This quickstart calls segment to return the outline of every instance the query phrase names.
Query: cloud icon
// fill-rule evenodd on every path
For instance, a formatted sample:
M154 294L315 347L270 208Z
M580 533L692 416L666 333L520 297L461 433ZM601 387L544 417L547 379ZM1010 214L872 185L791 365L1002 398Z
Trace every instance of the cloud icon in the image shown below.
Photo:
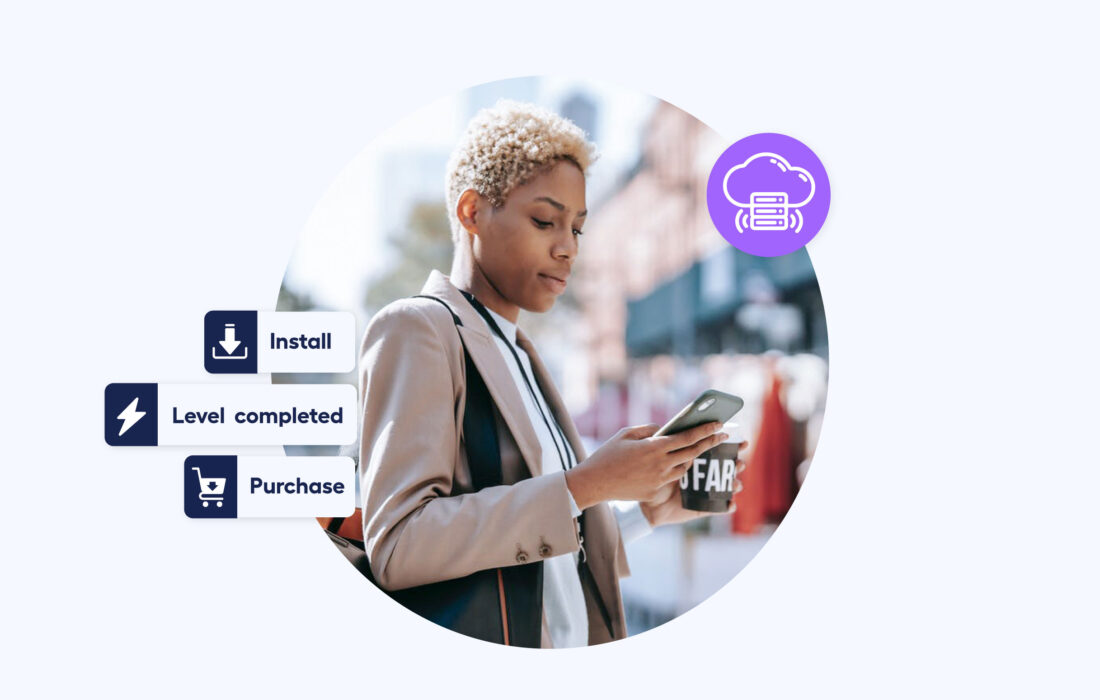
M804 168L793 166L782 156L769 152L762 152L751 156L742 163L730 169L725 175L723 182L723 191L727 199L736 206L743 208L752 208L752 195L760 193L787 193L787 208L797 208L805 205L814 197L815 185L812 175Z

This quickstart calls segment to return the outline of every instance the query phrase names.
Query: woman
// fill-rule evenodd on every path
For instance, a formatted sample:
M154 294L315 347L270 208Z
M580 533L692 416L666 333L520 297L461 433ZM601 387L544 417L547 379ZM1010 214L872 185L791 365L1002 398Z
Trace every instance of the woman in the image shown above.
M364 337L360 367L363 410L360 462L364 540L375 582L393 595L405 590L436 591L429 586L492 570L538 569L525 596L507 595L503 575L499 576L501 641L509 644L510 616L534 612L540 625L530 646L561 647L600 643L626 636L618 579L629 574L622 538L643 535L653 527L702 515L680 507L677 481L694 458L726 438L713 423L677 435L655 438L656 424L625 428L591 455L586 455L574 426L533 346L517 325L519 310L547 312L568 283L586 215L585 174L595 151L575 124L536 106L504 101L475 115L449 162L445 188L455 250L450 276L432 271L420 296L392 302L373 317ZM462 422L474 381L465 363L467 353L491 398L500 455L500 484L477 490L473 486ZM637 505L615 517L608 500L635 501Z

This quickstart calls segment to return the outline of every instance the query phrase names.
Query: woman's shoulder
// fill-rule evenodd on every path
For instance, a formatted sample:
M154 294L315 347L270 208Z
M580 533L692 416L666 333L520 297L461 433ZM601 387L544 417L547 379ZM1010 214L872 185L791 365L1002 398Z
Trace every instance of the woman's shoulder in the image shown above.
M452 330L455 324L454 318L448 307L434 299L421 297L406 297L392 301L373 315L367 325L364 341L368 345L371 338L379 339L384 336L399 342L421 340L428 336L435 336L446 347L452 337L458 343L456 331Z
M429 299L402 298L386 305L371 317L363 336L359 358L360 388L371 400L384 401L384 395L395 386L415 387L414 393L437 395L432 392L447 392L446 386L458 387L458 378L462 376L462 342L446 307Z

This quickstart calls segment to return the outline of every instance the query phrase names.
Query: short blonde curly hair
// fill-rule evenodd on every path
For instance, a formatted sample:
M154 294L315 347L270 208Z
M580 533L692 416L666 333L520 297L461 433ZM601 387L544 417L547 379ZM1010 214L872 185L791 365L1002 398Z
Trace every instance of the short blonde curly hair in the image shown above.
M457 243L463 230L456 213L458 199L465 190L472 189L482 195L495 207L502 206L511 190L525 183L544 168L561 159L572 161L584 173L598 157L595 145L587 140L584 131L571 121L537 105L502 99L492 107L480 110L471 120L448 162L445 182L448 212L453 240Z

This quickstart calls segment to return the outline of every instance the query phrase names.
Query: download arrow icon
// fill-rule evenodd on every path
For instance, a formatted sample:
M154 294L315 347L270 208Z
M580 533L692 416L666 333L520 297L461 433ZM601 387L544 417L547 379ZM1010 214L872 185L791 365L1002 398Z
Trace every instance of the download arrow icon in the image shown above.
M228 354L232 354L236 348L240 345L240 341L235 339L235 324L227 323L225 326L224 339L219 341L219 343Z
M204 363L207 371L211 373L232 373L253 374L257 372L256 356L258 349L258 312L254 311L239 310L235 311L208 311L203 322L203 351L205 355Z

